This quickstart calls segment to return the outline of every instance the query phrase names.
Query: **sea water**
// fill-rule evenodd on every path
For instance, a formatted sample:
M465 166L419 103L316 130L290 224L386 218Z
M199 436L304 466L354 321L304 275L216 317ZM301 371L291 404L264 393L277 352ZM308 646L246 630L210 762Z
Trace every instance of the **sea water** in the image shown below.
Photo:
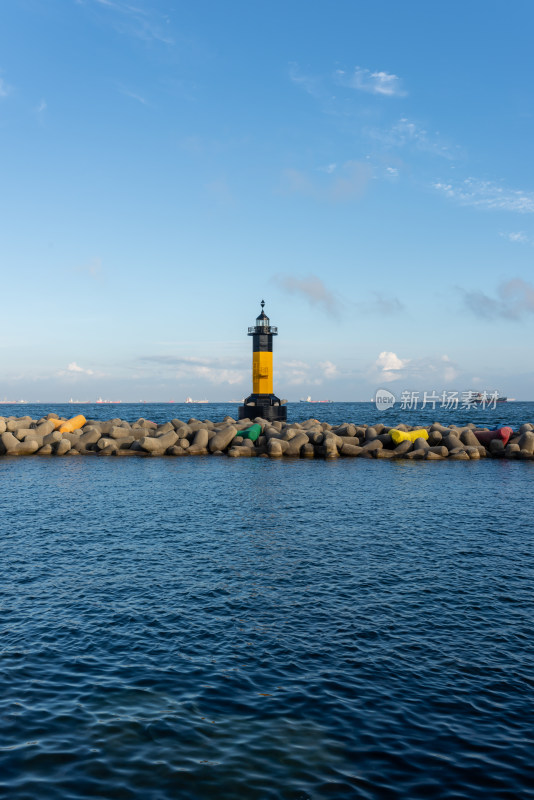
M534 463L499 460L424 462L341 459L337 461L200 458L0 458L0 796L18 800L121 799L342 798L532 798L533 725ZM146 406L4 409L3 413L81 412L92 418L221 418L236 406ZM360 422L389 421L369 405L289 406L289 416ZM516 424L534 419L533 404L507 404L476 424ZM470 421L462 416L404 414L404 422Z

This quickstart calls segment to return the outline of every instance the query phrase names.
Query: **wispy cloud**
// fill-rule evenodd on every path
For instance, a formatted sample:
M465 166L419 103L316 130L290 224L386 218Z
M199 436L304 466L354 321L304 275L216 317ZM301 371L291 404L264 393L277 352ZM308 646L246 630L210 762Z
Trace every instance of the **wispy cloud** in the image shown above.
M404 310L404 305L397 297L391 296L378 292L373 292L376 299L376 309L387 315L392 315L400 313Z
M343 91L343 89L358 90L375 96L388 98L395 97L401 97L406 95L399 77L384 71L372 71L358 67L353 71L338 70L334 72L319 74L310 74L297 63L291 62L288 69L289 78L294 85L316 100L320 105L322 112L344 118L352 116L358 116L361 112L361 107L352 92Z
M102 13L108 14L108 18L118 32L141 39L147 42L154 41L169 45L174 45L174 40L165 29L170 20L166 15L156 13L153 8L142 8L143 0L139 0L135 6L121 0L92 0L94 6L102 9Z
M36 106L35 111L36 114L39 115L43 114L47 109L47 104L45 100L41 99L40 103Z
M139 357L140 361L175 367L178 366L214 366L218 363L216 359L212 359L200 357L194 357L167 355L148 355Z
M443 363L443 377L446 382L451 382L457 378L460 374L460 372L455 364L453 363L448 355L444 354L441 358L441 362Z
M339 373L338 367L332 362L328 360L323 362L319 362L319 366L322 371L325 378L330 379L337 377Z
M522 243L520 244L528 243L530 240L526 234L522 232L500 232L500 236L504 238L513 243Z
M337 164L334 162L332 163L318 167L318 171L323 172L327 174L331 174L334 173L337 168Z
M502 210L520 213L534 213L534 194L526 191L509 189L491 181L483 181L470 177L457 184L447 183L433 183L434 188L447 197L463 205L488 210Z
M323 97L325 92L324 79L320 77L308 75L304 73L296 62L291 62L289 65L289 77L292 82L307 93L314 97L319 98Z
M82 375L93 376L96 374L93 370L84 368L77 364L74 360L73 362L69 363L66 369L59 370L56 374L59 376L67 376Z
M502 319L516 321L534 312L534 286L520 278L514 278L499 285L494 297L477 290L462 290L466 307L478 317L489 320Z
M403 312L405 308L403 304L397 297L380 292L376 291L370 293L370 298L364 302L360 302L356 304L359 313L380 314L387 316L395 315Z
M176 378L187 378L192 374L194 377L206 380L211 383L215 384L219 384L223 383L231 385L241 384L247 372L240 370L233 370L226 368L218 368L197 366L189 370L182 370L176 373Z
M297 370L310 370L310 365L306 362L295 359L293 360L289 360L281 362L281 365L283 368Z
M439 131L430 132L418 122L406 117L402 117L388 128L368 128L365 132L368 138L388 148L399 149L405 148L451 160L456 159L461 149L454 146L441 135Z
M281 362L279 371L281 383L291 386L319 386L325 381L331 380L339 377L340 373L338 368L334 363L328 360L311 365L303 361L295 360Z
M325 175L312 175L298 169L287 169L284 174L286 191L302 194L317 200L335 203L340 202L347 202L361 197L368 185L373 173L370 164L359 161L346 161L340 169L333 164L329 168L321 170Z
M80 274L85 275L96 281L102 281L102 266L101 259L97 257L93 259L86 264L76 267L74 271Z
M4 98L6 97L11 93L12 87L8 85L4 79L0 76L0 98Z
M403 89L401 80L397 75L383 71L373 71L357 66L351 73L344 70L336 70L335 77L337 83L343 86L373 94L388 97L401 97L406 96L407 92Z
M461 374L459 367L445 354L438 357L427 357L418 359L402 358L392 351L382 351L368 371L368 379L381 383L390 383L401 379L410 380L419 385L424 380L428 388L432 389L429 382L435 385L446 385L457 379Z
M298 277L286 275L276 275L273 279L280 287L289 293L298 295L308 301L311 305L319 307L328 314L332 316L338 316L341 309L341 303L325 285L321 279L312 274L306 277Z
M241 383L249 373L249 366L240 368L241 362L224 361L208 358L166 355L141 356L138 361L143 363L156 365L160 368L172 369L174 378L184 380L200 379L213 384L226 384L233 385Z
M135 100L141 104L146 105L148 104L147 99L143 96L126 88L122 86L119 86L119 92L125 96Z
M320 378L310 364L298 360L282 361L279 369L280 377L280 381L289 386L315 386L321 383Z

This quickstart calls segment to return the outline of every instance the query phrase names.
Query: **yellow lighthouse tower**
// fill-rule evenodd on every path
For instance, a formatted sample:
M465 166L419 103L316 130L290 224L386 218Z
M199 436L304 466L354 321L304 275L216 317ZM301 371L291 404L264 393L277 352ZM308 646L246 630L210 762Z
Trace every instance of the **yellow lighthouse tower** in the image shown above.
M245 399L243 406L239 407L239 419L246 418L253 419L258 416L268 420L287 420L287 407L281 404L280 399L273 394L273 336L278 334L277 328L270 325L270 321L264 311L265 301L261 300L261 313L256 319L256 325L248 328L248 335L253 337L253 349L252 376L253 390L251 395Z

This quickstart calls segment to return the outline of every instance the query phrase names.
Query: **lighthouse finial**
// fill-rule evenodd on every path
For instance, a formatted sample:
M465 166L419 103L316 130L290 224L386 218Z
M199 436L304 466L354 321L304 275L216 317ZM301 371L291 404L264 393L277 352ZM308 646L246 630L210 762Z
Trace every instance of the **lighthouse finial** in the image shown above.
M265 305L265 300L264 302L263 298L260 304L262 308L262 311Z

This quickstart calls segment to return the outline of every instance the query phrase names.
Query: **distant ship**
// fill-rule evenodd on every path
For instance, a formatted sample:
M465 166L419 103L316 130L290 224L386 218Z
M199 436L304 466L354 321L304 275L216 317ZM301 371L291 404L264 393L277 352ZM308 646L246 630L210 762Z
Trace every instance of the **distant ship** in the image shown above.
M190 397L187 397L185 401L186 404L204 404L210 402L206 399L200 400L194 400Z
M96 400L97 405L98 404L119 404L122 402L119 400L114 400L116 401L110 400L105 400L100 397L100 398Z
M310 395L308 397L304 399L300 398L300 402L311 403L332 403L335 401L329 400L312 400Z

